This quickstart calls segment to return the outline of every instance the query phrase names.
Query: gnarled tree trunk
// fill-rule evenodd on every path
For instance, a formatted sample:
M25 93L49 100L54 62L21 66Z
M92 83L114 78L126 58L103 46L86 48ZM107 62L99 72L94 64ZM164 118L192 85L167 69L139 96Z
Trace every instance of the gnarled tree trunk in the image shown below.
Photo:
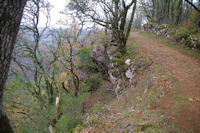
M13 50L16 38L19 28L23 12L23 9L25 5L27 0L0 0L0 132L3 133L8 133L13 132L11 127L9 123L9 121L7 117L3 111L3 96L5 85L8 75L8 73L10 65L11 57Z

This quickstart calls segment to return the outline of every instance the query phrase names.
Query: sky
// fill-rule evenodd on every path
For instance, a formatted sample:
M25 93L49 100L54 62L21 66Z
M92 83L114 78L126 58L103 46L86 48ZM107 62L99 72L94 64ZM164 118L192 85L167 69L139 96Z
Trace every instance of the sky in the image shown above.
M50 26L53 27L59 27L58 23L57 22L61 19L62 15L60 14L60 10L61 12L64 8L67 2L68 4L69 0L48 0L53 7L51 10L50 17L51 15L51 21ZM45 21L46 23L45 17L41 15L40 18L40 24L39 22L40 27L46 26L45 25ZM194 0L194 2L197 2L197 0Z
M51 26L56 27L57 23L60 19L62 16L60 13L60 10L61 12L64 8L66 4L69 0L48 0L53 7L51 10L50 17L51 15ZM45 17L44 17L41 15L40 19L40 23L38 24L42 27L45 26Z

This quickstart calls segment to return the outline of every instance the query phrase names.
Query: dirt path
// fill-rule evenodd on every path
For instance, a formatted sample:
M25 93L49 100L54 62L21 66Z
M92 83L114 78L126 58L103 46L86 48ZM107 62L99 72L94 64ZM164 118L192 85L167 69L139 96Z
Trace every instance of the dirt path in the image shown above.
M142 45L138 48L140 52L141 52L146 56L150 57L155 61L153 62L158 62L162 64L162 67L166 74L175 77L175 79L177 79L180 84L181 88L181 90L176 93L171 92L171 95L162 99L162 103L159 108L160 109L165 112L169 115L173 117L175 122L183 131L187 132L191 132L200 133L200 63L196 58L189 56L161 43L157 40L152 38L148 38L141 34L137 32L129 39L133 39L138 43ZM176 104L180 98L181 100L180 104Z

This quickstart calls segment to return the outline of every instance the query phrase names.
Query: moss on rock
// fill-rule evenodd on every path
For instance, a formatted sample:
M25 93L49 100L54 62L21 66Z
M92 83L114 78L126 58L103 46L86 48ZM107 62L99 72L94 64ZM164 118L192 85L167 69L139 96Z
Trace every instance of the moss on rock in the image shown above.
M195 29L189 29L185 27L175 27L171 25L167 24L168 25L162 24L164 25L160 25L153 23L147 22L149 23L144 24L143 26L145 31L150 32L156 33L158 35L162 35L168 38L170 38L176 40L178 42L182 43L186 46L190 48L200 49L200 33Z

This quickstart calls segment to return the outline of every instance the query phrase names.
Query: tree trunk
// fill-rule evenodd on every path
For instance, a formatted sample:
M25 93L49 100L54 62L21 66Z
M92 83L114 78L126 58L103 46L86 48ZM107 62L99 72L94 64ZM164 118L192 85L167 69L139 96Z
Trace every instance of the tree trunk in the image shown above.
M168 21L167 19L168 23L167 21L168 25L171 21L170 22L171 16L170 12L171 2L170 1L172 0L168 0L168 4L167 17Z
M176 20L175 24L177 25L180 24L182 17L182 0L179 0L178 5L177 13L176 16Z
M3 111L3 96L5 85L8 75L8 73L10 65L11 57L13 50L17 34L19 29L20 23L22 17L23 11L23 9L25 5L27 0L0 0L0 132L3 133L8 133L13 132L11 126L7 117Z
M198 10L199 8L198 15L198 30L200 33L200 0L199 1Z
M155 4L155 0L152 0L153 7L152 14L152 21L153 23L156 22L156 16L155 15L156 11Z
M121 56L125 55L127 51L126 46L126 44L122 39L119 43L119 51L121 54Z

